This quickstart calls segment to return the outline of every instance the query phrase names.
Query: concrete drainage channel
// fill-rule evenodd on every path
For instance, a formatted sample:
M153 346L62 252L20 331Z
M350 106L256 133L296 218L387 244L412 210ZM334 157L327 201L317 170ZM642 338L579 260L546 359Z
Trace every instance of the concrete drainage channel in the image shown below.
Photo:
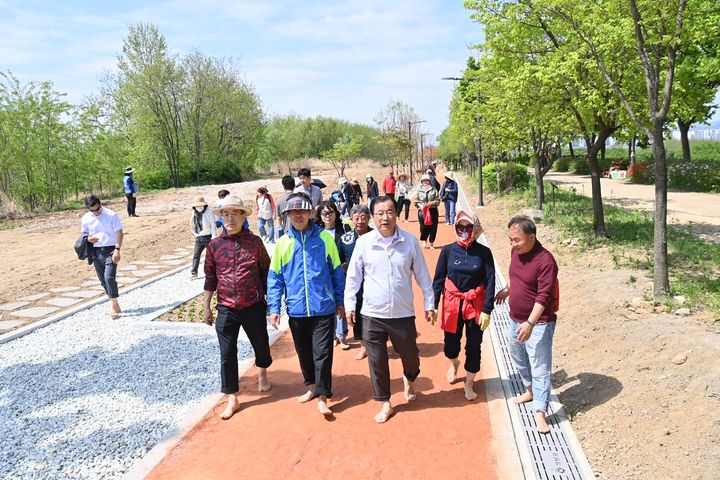
M549 434L543 435L538 433L530 403L516 405L512 399L526 390L510 357L506 332L510 326L509 308L506 302L493 310L490 337L507 410L513 431L520 461L525 479L558 480L586 480L595 478L593 471L576 437L557 395L552 391L548 415L548 421L551 430ZM472 212L476 210L471 206L459 185L459 203L463 210ZM506 284L501 268L496 262L496 287L499 292ZM479 242L489 247L486 237L482 235Z

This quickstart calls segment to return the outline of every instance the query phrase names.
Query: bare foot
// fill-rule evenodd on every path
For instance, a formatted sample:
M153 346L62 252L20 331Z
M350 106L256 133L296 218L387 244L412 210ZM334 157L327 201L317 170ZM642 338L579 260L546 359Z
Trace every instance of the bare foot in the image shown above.
M474 383L475 373L468 373L465 381L464 390L465 398L469 401L475 400L477 398L477 394L474 390Z
M344 350L349 350L351 347L351 345L347 343L343 340L340 341L341 349Z
M116 319L120 317L121 313L120 311L116 311L111 309L108 313L111 319Z
M520 404L528 402L532 400L533 398L532 390L531 389L527 389L523 394L516 397L515 397L514 401L516 404Z
M366 349L362 344L360 350L355 356L354 359L357 360L361 360L367 357L367 351Z
M537 426L538 432L542 434L547 434L551 430L546 420L545 412L541 412L537 411L539 412L535 412L535 418Z
M223 412L220 414L220 418L226 420L230 418L240 409L240 405L235 394L226 394L227 401L227 405Z
M381 403L383 404L379 413L375 415L374 419L375 419L376 423L384 423L393 415L394 411L389 401Z
M457 380L457 375L460 363L458 359L452 359L451 362L452 362L450 367L448 370L446 377L449 383L452 384Z
M298 402L303 403L305 403L315 398L316 396L314 392L315 390L315 385L310 385L308 388L307 392L302 395L298 397Z
M267 378L267 368L259 368L258 377L258 392L265 392L270 391L272 387L270 383Z
M334 339L334 347L338 346L340 344L340 340L336 337Z
M414 388L413 382L410 381L403 376L404 388L404 394L407 401L412 401L416 400L417 397Z
M320 396L319 399L318 405L318 409L320 413L326 416L330 416L334 413L332 412L327 404L327 397L325 396Z

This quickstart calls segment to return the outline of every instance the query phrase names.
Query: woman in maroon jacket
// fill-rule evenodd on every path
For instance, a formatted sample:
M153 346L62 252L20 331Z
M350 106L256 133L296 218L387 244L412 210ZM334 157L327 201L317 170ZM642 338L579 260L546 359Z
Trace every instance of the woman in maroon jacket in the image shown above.
M270 390L271 386L267 379L266 370L272 364L266 318L267 305L265 300L270 259L261 239L243 226L248 215L252 213L252 209L243 205L242 199L236 195L229 195L223 199L221 206L214 213L221 215L226 232L211 241L207 248L204 270L206 277L204 287L204 323L215 326L221 353L221 390L227 396L227 405L220 417L227 420L240 408L236 394L239 390L237 352L237 342L240 328L244 328L255 354L255 364L258 368L258 382L260 392ZM210 301L217 290L217 319L214 323Z

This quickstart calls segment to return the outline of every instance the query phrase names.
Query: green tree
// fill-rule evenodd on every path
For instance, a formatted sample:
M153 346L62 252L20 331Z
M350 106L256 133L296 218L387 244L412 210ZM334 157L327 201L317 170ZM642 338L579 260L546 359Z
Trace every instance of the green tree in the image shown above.
M347 134L341 137L333 146L333 148L321 153L321 158L329 163L335 168L338 173L338 177L344 177L344 171L350 162L357 159L362 149L362 138Z

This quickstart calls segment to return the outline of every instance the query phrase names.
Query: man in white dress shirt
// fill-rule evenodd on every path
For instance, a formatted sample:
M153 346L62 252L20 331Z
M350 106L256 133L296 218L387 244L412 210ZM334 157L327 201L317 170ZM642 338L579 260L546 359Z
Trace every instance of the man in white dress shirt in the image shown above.
M97 196L91 195L85 199L85 204L88 210L81 219L81 235L87 235L87 241L93 245L93 264L100 282L111 302L110 316L115 319L120 315L121 311L118 301L118 287L116 279L117 265L120 261L120 251L123 240L122 224L118 215L114 211L102 206L101 202Z
M376 229L358 238L353 254L348 264L344 302L348 321L352 327L355 317L356 296L360 286L364 285L362 313L363 319L363 338L367 349L373 395L374 399L381 403L381 409L374 419L378 423L385 423L393 413L390 397L390 377L387 344L389 338L403 365L404 392L406 400L413 401L416 397L413 384L420 372L411 276L414 276L423 293L423 301L426 321L434 323L436 316L431 278L418 241L415 236L397 228L397 214L394 200L387 196L380 196L373 203L373 216Z

